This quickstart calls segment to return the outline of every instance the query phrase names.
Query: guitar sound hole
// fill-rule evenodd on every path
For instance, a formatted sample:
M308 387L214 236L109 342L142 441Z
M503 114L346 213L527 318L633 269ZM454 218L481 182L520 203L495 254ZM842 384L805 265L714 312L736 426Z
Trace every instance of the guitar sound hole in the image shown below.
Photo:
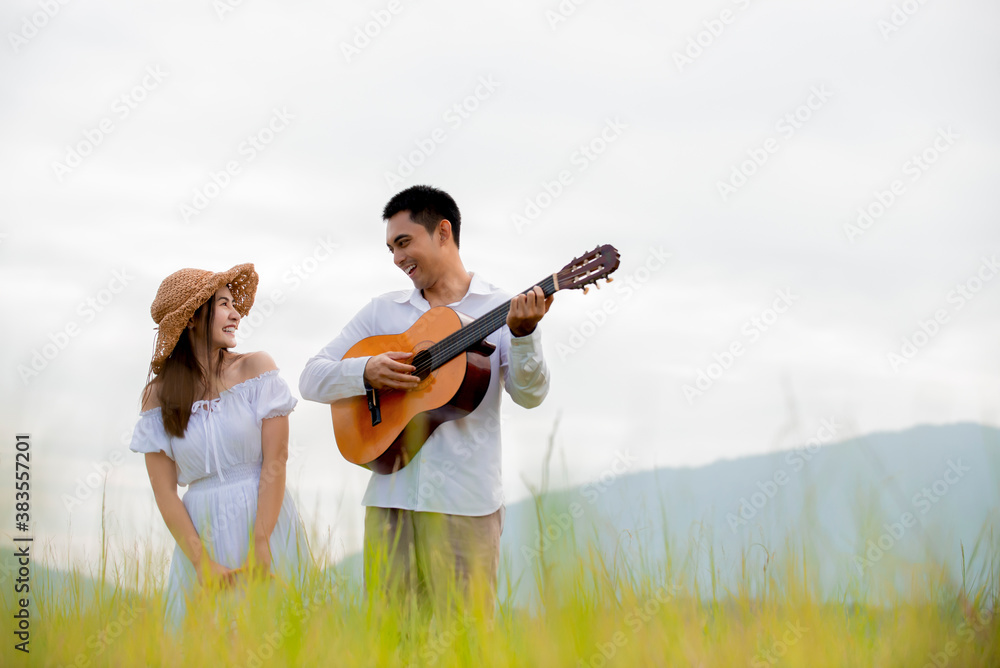
M429 351L425 349L416 353L411 363L418 368L413 374L420 378L421 380L425 380L429 375L431 371L431 355Z

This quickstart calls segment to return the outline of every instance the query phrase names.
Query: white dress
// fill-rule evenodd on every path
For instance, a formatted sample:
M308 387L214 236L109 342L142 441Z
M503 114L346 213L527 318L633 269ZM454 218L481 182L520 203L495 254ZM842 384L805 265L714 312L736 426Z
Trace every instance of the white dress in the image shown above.
M261 432L263 418L289 415L297 402L275 369L222 391L217 399L196 401L184 437L177 438L166 435L160 407L142 412L133 433L130 449L141 454L162 451L176 463L178 484L189 486L182 500L211 559L228 568L241 567L247 558L257 509L262 459ZM305 532L293 502L286 489L276 525L269 542L272 557L271 572L286 582L301 582L310 557ZM166 621L176 631L185 616L185 597L199 586L195 569L180 547L176 545L172 558L166 594Z

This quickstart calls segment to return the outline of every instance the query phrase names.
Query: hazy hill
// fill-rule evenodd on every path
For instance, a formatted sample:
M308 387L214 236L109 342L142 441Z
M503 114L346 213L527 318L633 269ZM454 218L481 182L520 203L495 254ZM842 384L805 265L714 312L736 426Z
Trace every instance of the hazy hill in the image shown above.
M734 581L741 551L762 564L767 551L774 555L788 552L786 545L805 546L811 570L827 595L837 594L854 577L861 585L872 584L871 578L900 577L912 567L931 562L946 565L951 577L961 578L962 545L969 563L976 540L990 529L1000 529L1000 429L972 424L916 427L902 432L873 434L829 445L723 461L695 469L667 469L619 475L611 469L591 484L547 494L544 503L551 516L544 545L557 551L574 540L565 529L570 518L578 545L596 539L606 555L661 564L669 547L678 568L687 559L696 559L700 572L708 575L708 556L713 553L721 586ZM534 501L528 500L509 505L502 545L510 554L509 568L514 579L534 562L540 539Z

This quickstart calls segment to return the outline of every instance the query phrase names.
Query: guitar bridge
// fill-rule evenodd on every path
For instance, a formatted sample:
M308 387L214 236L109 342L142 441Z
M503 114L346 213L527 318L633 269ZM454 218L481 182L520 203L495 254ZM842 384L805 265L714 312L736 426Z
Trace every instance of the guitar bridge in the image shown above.
M365 383L366 395L372 422L371 423L373 427L381 423L381 413L378 395L376 389L370 386L366 381Z

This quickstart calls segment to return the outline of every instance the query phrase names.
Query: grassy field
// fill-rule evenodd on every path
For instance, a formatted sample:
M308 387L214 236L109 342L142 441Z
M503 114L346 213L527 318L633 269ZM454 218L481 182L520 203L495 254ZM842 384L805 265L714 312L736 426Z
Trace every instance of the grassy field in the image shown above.
M989 527L969 555L956 555L967 566L962 582L950 582L937 564L912 565L905 574L906 586L870 577L845 582L839 600L820 600L804 548L789 545L766 548L762 545L738 555L678 555L656 564L568 544L557 553L541 551L528 583L500 579L500 599L513 599L512 590L526 586L536 593L530 606L516 608L501 604L495 614L455 607L431 616L364 599L356 583L331 569L315 569L299 586L251 583L229 592L207 591L194 603L180 638L163 632L164 556L137 545L130 551L104 555L101 567L79 569L66 578L35 582L30 656L13 650L9 632L2 651L3 665L104 666L164 665L511 666L924 666L1000 666L1000 621L997 616L1000 585L1000 545ZM12 620L10 586L3 585L4 619ZM739 575L728 588L715 576L724 571ZM549 515L539 506L539 523Z

